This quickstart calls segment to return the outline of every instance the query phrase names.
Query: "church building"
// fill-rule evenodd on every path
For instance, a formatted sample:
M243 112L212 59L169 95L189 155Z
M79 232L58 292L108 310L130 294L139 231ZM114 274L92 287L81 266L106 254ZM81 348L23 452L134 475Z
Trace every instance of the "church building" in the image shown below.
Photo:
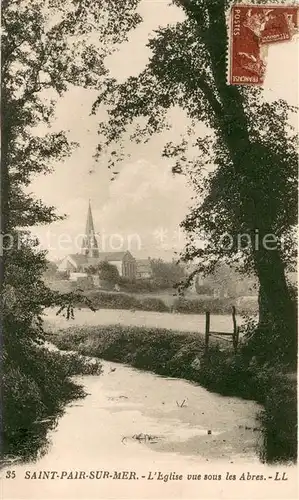
M129 251L120 251L100 252L99 250L95 232L91 206L89 201L85 233L82 243L81 253L71 254L65 257L60 263L58 267L59 271L68 273L71 280L76 280L82 277L87 276L86 269L91 266L96 266L102 261L106 261L117 268L120 276L130 279L136 279L136 260Z

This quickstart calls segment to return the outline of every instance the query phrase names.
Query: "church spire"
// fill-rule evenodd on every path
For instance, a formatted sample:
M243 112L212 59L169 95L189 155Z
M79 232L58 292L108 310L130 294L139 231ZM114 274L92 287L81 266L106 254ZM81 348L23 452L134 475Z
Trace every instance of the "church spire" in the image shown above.
M99 257L99 252L97 242L95 235L94 225L93 220L90 199L89 201L86 224L85 234L82 245L82 253L86 255L88 257Z

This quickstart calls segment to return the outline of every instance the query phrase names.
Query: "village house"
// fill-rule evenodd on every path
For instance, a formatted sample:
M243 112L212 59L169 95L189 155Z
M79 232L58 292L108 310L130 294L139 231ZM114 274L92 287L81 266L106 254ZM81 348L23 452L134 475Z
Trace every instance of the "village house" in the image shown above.
M75 281L79 278L87 277L87 269L92 266L94 267L98 265L101 261L105 261L117 268L120 276L131 280L136 278L136 271L137 265L135 259L129 251L121 251L101 252L99 251L95 233L91 207L89 202L85 234L83 241L81 253L67 255L58 265L58 271L62 272L66 272L70 280Z

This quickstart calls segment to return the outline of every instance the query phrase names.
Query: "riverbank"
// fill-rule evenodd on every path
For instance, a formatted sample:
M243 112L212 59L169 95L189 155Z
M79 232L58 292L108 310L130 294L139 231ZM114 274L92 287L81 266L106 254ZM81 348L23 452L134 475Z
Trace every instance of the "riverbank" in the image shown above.
M26 346L18 345L18 355L17 360L11 357L4 357L4 369L2 381L3 399L4 403L2 411L3 422L2 429L2 452L1 463L11 463L17 461L23 461L34 460L47 451L48 442L47 433L56 427L60 417L63 415L65 407L69 402L84 397L85 392L82 386L74 383L72 377L76 375L99 375L101 371L101 365L99 361L91 363L76 353L64 353L49 348L45 345L40 346L27 342Z
M254 429L257 424L255 417L258 407L254 402L233 398L225 398L186 381L160 376L119 364L102 361L103 372L100 376L86 376L74 378L74 382L84 387L87 396L83 399L69 404L54 431L49 433L50 446L47 453L34 463L18 464L13 466L17 480L4 479L2 486L3 496L6 500L19 498L21 490L23 500L44 498L83 499L115 499L121 497L128 500L146 498L154 500L165 498L198 498L204 496L208 498L232 498L232 481L227 481L227 474L234 475L234 498L295 498L295 467L282 468L290 480L270 483L279 469L260 464L257 453L261 433ZM252 474L264 475L267 480L259 481L243 480L248 471ZM53 480L34 479L41 473L57 472ZM185 403L182 407L176 404L185 398ZM110 478L104 477L104 471L108 471ZM275 487L275 496L268 494ZM129 480L130 472L136 480ZM181 480L172 478L180 474ZM25 480L25 471L30 478Z
M204 339L191 332L174 332L170 330L130 327L116 325L101 327L83 325L53 332L49 339L60 349L75 350L82 354L128 364L139 369L151 371L164 376L182 378L196 383L210 390L226 396L234 396L254 400L263 405L263 409L258 416L263 433L264 442L260 456L261 460L269 463L278 462L295 462L297 455L297 422L296 383L285 374L282 366L273 368L256 364L253 359L249 362L244 355L242 344L237 355L223 345L211 344L208 354L204 353Z

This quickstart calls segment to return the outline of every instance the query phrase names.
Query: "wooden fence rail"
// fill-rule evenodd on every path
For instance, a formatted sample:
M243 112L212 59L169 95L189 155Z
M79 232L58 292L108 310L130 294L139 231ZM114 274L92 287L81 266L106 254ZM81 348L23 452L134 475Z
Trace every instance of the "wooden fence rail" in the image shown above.
M210 330L210 311L206 311L205 316L206 321L205 322L205 351L207 354L209 347L209 341L211 336L223 340L228 341L233 343L233 347L235 354L237 351L239 340L239 328L236 321L236 310L234 305L232 308L232 312L233 332L215 332ZM226 338L230 336L232 338Z

